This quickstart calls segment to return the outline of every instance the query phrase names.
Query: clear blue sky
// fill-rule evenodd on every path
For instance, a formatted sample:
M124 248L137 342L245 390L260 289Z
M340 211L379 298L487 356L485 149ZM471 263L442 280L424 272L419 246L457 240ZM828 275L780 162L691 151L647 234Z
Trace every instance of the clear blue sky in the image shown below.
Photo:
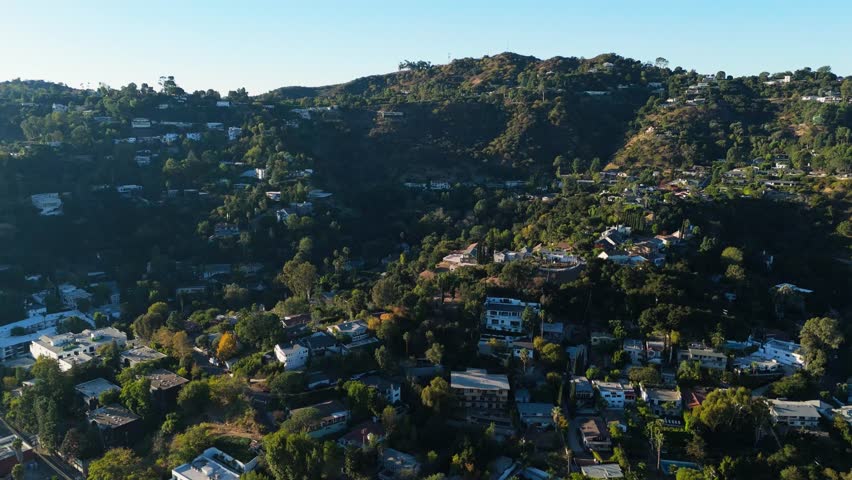
M403 1L176 0L112 1L65 0L3 0L0 6L0 80L16 78L51 80L77 86L103 82L115 87L131 82L155 85L159 75L174 75L178 84L189 90L213 88L223 93L243 85L253 95L286 85L314 86L342 82L362 76L394 71L400 60L407 59L446 63L448 58L475 57L509 51L545 58L558 55L590 57L607 51L646 61L662 56L675 66L711 73L721 70L737 75L831 65L838 75L852 74L852 1L728 0L638 2L634 0L568 1L439 0Z

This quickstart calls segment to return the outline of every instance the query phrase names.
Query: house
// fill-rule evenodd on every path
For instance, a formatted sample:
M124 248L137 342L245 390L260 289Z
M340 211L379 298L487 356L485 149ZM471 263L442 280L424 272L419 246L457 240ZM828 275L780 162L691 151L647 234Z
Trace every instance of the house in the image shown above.
M386 435L385 429L380 422L369 420L353 427L349 432L338 439L337 444L344 448L350 447L361 448L372 443L379 443L383 441Z
M144 376L150 381L150 390L155 403L161 406L166 407L176 404L177 398L180 391L189 380L165 369L156 369Z
M663 358L666 348L666 342L663 340L654 339L645 341L646 349L645 355L646 361L650 364L655 364L659 365L663 362Z
M349 341L345 343L353 344L362 342L368 339L370 335L366 322L359 320L356 321L346 322L331 326L327 328L327 332L332 335L339 338L343 336L347 337Z
M289 211L285 208L283 208L275 210L276 219L279 223L283 223L287 221L290 217L294 215L293 213Z
M295 315L287 315L281 320L282 326L286 334L291 335L296 335L306 330L311 321L311 317L310 314L297 314Z
M187 140L197 141L201 141L202 137L202 133L200 132L189 132L185 135Z
M642 385L640 388L642 400L647 404L656 415L665 416L678 416L682 409L682 401L680 391L670 389L649 387Z
M441 263L439 266L443 265L451 271L464 266L478 265L479 251L478 243L472 243L469 246L462 250L454 251L444 257L443 258Z
M291 410L291 416L296 415L300 412L309 409L315 409L318 413L317 417L307 426L308 435L314 438L318 438L341 431L345 428L350 417L350 411L340 402L336 400L331 400L322 403L311 405L307 407Z
M303 368L307 363L309 357L310 351L309 349L299 344L285 345L277 344L274 348L274 353L279 362L283 365L285 371L292 370L297 370Z
M635 391L630 387L618 382L593 381L593 385L597 390L600 397L608 408L613 409L623 409L626 404L631 403L635 401Z
M525 425L529 427L546 428L553 425L552 411L555 406L551 403L517 403L516 406L519 416L520 421Z
M564 324L560 322L555 322L551 323L541 323L541 334L544 339L550 342L561 343L565 338L565 331Z
M594 389L591 382L585 376L579 376L571 378L572 394L576 400L591 400L594 396Z
M205 127L209 130L213 130L220 131L224 130L224 126L223 123L217 122L207 122Z
M209 238L211 241L215 239L222 239L236 237L240 235L240 231L238 226L232 224L224 223L217 223L214 227L214 233Z
M96 427L103 445L110 447L133 444L140 438L142 438L143 428L141 417L121 406L113 403L112 405L104 406L92 411L87 414L87 420L92 427Z
M177 467L172 470L172 480L237 480L244 474L254 470L258 463L257 455L250 459L238 459L215 447L209 447L191 462Z
M524 350L526 350L528 356L528 360L534 359L535 355L535 351L533 342L528 340L516 340L511 342L511 346L512 354L514 358L521 359Z
M592 479L613 479L624 478L624 475L618 463L611 463L609 464L603 464L583 466L580 467L583 476Z
M231 106L231 102L227 100L217 100L216 103L216 107L223 108L228 108Z
M523 311L528 307L537 315L540 310L540 304L533 302L526 302L518 299L497 297L487 297L484 305L485 315L484 321L486 329L494 330L519 334L524 330L522 318Z
M469 368L465 371L451 372L451 380L450 385L461 407L465 409L465 417L467 421L484 425L488 425L493 422L508 420L506 410L510 388L508 378L505 374L488 374L486 370Z
M324 332L317 332L309 336L298 340L297 343L309 349L310 353L313 357L322 356L329 352L339 354L342 350L338 346L337 340L333 337Z
M167 357L168 356L151 348L146 346L142 346L125 351L120 354L120 360L123 366L130 367L140 364L140 363L157 361Z
M782 372L782 364L774 359L766 359L759 355L750 355L748 356L734 358L733 365L734 371L739 374L762 375L767 375L776 374Z
M799 401L790 401L786 400L770 399L769 403L771 417L776 424L781 424L793 427L799 427L812 429L817 427L820 416L819 409L823 407L823 403L819 400Z
M44 335L33 341L30 345L30 352L33 358L47 357L57 360L62 371L69 371L74 364L85 363L99 356L97 351L100 347L115 342L119 347L123 347L127 342L127 335L111 326L96 330L84 330L79 334L69 333L54 335Z
M381 480L399 480L412 478L416 478L420 471L420 464L413 455L407 454L391 448L387 448L382 451L380 461L380 469L377 476Z
M28 318L0 326L0 362L14 359L29 354L32 341L37 340L44 335L55 335L59 324L69 318L74 317L82 319L93 325L94 321L87 315L75 310L47 314L44 307L28 310Z
M592 347L593 346L608 344L616 341L615 336L607 332L593 331L590 337Z
M638 339L625 339L623 343L623 351L629 356L631 364L637 365L641 363L645 360L645 346L643 341Z
M612 450L612 442L606 425L601 418L595 417L581 422L578 428L581 434L583 442L583 446L590 451L608 451Z
M848 405L838 408L830 410L832 418L839 415L848 424L852 427L852 405Z
M228 137L229 141L234 141L238 139L242 133L242 128L236 127L229 127L228 130Z
M378 375L369 375L359 379L360 382L367 386L375 389L379 392L389 405L395 405L401 401L401 384Z
M781 364L798 368L804 367L805 364L804 359L800 352L801 346L797 343L775 339L770 339L760 347L759 351L766 359L775 359Z
M59 296L61 301L64 306L70 309L86 309L85 305L91 305L92 294L70 283L66 283L58 285Z
M594 244L595 248L599 248L608 251L620 248L629 238L631 234L631 228L623 225L616 225L618 226L609 227L605 230Z
M0 438L0 477L6 478L7 475L10 475L15 465L20 464L27 465L35 459L35 454L32 447L27 441L16 435L10 435ZM20 449L17 452L14 445L17 439L21 441Z
M685 407L689 410L691 410L701 405L704 401L708 393L707 389L700 387L688 390L682 393L681 397Z
M690 347L678 352L678 360L691 362L698 361L701 367L706 369L725 370L727 367L727 356L723 353L717 352L711 349L705 348Z
M120 387L102 378L96 378L96 379L86 382L81 383L75 386L75 391L82 400L88 410L95 410L99 405L99 399L101 394L112 391L120 391Z
M63 214L62 209L63 203L59 193L55 192L56 193L45 193L30 195L31 202L34 207L39 210L39 215L44 216L58 216Z
M138 118L133 118L131 121L131 127L134 128L150 128L151 126L151 122L149 119L140 117Z

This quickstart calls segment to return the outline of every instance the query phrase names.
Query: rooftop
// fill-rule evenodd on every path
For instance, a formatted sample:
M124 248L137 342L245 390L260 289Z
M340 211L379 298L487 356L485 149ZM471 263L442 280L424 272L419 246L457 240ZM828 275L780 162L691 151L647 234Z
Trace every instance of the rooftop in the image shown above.
M624 476L620 467L618 464L612 463L614 464L606 464L583 466L581 468L583 475L590 478L595 479L623 478Z
M451 372L451 388L467 389L490 390L510 390L508 378L505 374L489 374L483 369L468 369L463 372Z
M96 379L76 385L75 390L87 398L97 398L104 392L116 390L120 390L120 387L102 378L96 378Z
M789 417L793 416L800 417L819 417L818 409L822 404L821 400L798 401L794 401L770 399L770 410L774 416Z
M88 422L94 422L103 427L116 428L133 422L142 418L129 410L117 404L112 404L95 410L88 413L87 418Z
M778 350L785 351L790 353L794 353L800 349L800 345L796 343L792 342L784 341L776 339L769 339L763 346L771 348Z
M184 384L189 382L189 380L178 375L173 372L163 369L157 369L146 375L146 378L150 379L151 383L151 390L167 390Z
M142 346L120 353L120 359L129 361L132 364L148 361L158 360L166 357L166 355L151 348L146 346Z
M200 456L190 463L185 464L175 468L172 472L190 480L239 480L239 475L223 466L211 459L203 456Z
M517 403L517 410L521 416L545 416L549 418L551 417L551 413L554 407L551 403L522 403Z
M648 398L662 402L679 402L681 399L681 394L679 391L675 390L659 388L643 387L643 391Z
M607 433L607 428L603 421L599 418L595 417L596 418L590 418L586 420L580 424L579 428L581 432L584 437L596 437Z

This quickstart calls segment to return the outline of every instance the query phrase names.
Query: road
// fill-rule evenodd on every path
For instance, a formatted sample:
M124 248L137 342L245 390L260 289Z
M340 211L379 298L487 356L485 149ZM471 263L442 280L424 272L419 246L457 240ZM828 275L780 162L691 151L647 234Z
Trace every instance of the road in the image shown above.
M83 477L78 472L66 466L63 461L56 456L48 453L41 452L39 448L34 448L33 451L41 461L52 469L57 475L66 480L77 480ZM33 441L30 436L22 433L11 425L2 417L0 417L0 423L7 429L20 437L32 445Z

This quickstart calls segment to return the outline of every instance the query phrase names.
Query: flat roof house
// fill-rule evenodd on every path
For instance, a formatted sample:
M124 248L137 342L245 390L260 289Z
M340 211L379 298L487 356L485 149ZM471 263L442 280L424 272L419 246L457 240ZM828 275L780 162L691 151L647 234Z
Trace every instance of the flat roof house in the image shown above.
M465 371L451 372L451 387L465 411L467 421L474 423L487 425L491 423L505 422L510 424L506 410L510 388L508 377L504 374L489 374L483 369L469 369Z
M676 390L661 388L645 387L644 384L641 388L641 399L646 402L653 412L658 415L674 416L678 416L682 409L682 404L681 393Z
M785 365L800 368L804 366L804 357L799 353L801 346L796 343L775 339L771 339L763 344L760 348L760 352L768 359L774 359Z
M88 413L87 420L93 427L97 427L99 433L103 444L110 447L124 445L129 445L133 441L141 437L142 431L142 426L141 417L120 405L113 404L107 406L101 407Z
M189 380L176 374L176 373L163 369L157 369L144 376L150 380L150 390L155 401L165 407L175 404L180 391Z
M350 417L350 411L340 402L335 400L325 402L302 408L292 410L291 415L304 410L311 409L317 410L319 414L317 419L308 427L308 435L314 438L318 438L341 431L345 428Z
M140 346L121 353L120 356L121 363L126 367L131 367L146 362L160 360L167 357L166 355L151 348L146 346Z
M127 341L127 335L111 326L96 330L85 330L79 334L69 333L54 335L44 335L30 344L30 352L34 358L47 357L57 360L62 371L69 371L74 364L85 363L98 356L97 351L99 347L115 342L119 347L123 347Z
M527 302L517 299L497 297L487 297L484 305L485 315L485 328L488 329L517 334L521 334L523 330L522 314L528 306L537 314L540 310L540 304L533 302Z
M678 361L699 361L701 368L720 370L725 370L727 367L727 356L723 353L711 349L703 348L696 348L690 347L690 348L678 351Z
M625 405L636 401L635 392L631 386L618 382L614 382L594 381L593 384L598 391L601 398L609 409L623 409Z
M820 414L818 409L822 407L822 403L820 400L798 401L794 401L770 399L770 413L775 423L787 425L791 427L817 428Z
M608 451L612 450L612 442L606 425L602 419L595 417L584 420L578 427L583 439L583 446L590 451Z
M359 320L355 321L345 322L328 327L327 332L335 336L343 335L347 336L352 340L348 343L358 343L367 339L370 334L366 322Z
M624 478L623 472L617 463L611 463L609 464L601 464L597 465L581 466L581 471L584 476L593 479L613 479Z
M82 399L87 409L92 410L97 408L98 406L100 395L106 392L113 391L120 391L120 387L102 378L96 378L96 379L76 385L75 390Z
M519 416L521 422L529 427L547 428L553 424L552 412L554 405L550 403L517 403L516 406Z
M396 480L410 478L416 478L420 470L420 464L413 455L401 452L391 448L387 448L382 451L380 462L381 468L378 474L379 480Z

